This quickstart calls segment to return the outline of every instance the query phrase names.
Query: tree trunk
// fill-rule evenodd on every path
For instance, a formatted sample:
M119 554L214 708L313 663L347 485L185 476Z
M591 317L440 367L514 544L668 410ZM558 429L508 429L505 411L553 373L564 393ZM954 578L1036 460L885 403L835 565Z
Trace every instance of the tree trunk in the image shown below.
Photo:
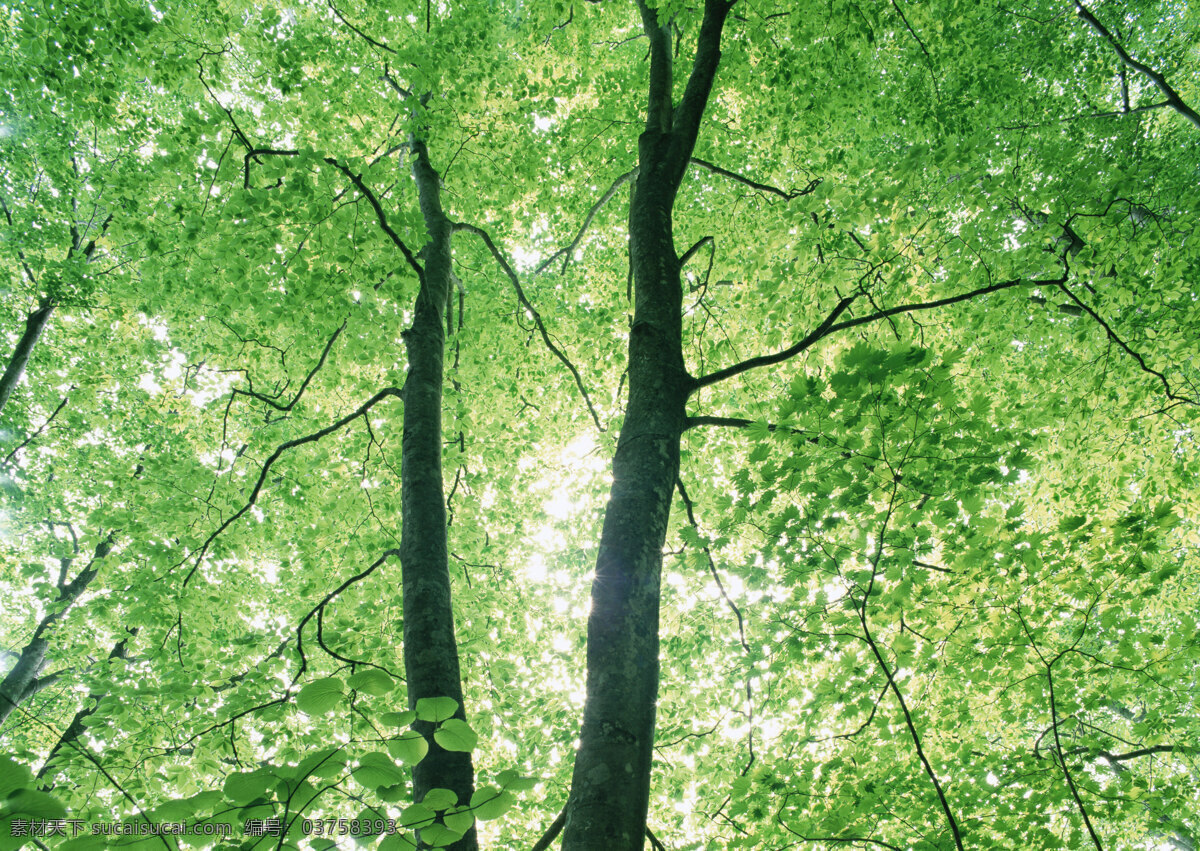
M25 323L25 330L18 342L0 381L0 413L4 409L14 389L20 380L32 353L55 308L55 301L44 299L38 309L29 314Z
M707 2L694 67L678 110L671 105L671 38L654 11L641 4L644 25L652 46L647 127L639 141L639 172L631 202L629 247L635 286L635 310L629 345L629 399L613 465L613 480L598 553L588 626L587 697L568 806L564 850L626 851L643 848L649 799L659 671L658 636L662 552L672 498L679 471L680 443L685 424L685 405L693 384L683 360L681 266L673 241L671 208L689 161L719 58L719 38L730 4Z
M70 582L65 582L65 574L75 556L63 558L63 577L59 585L59 593L51 612L42 618L29 641L20 653L17 663L0 684L0 724L4 723L22 702L38 692L46 684L38 680L45 664L49 643L47 636L53 626L65 616L98 573L97 563L108 555L113 545L113 535L111 534L98 544L90 561Z
M39 626L34 636L23 648L14 667L0 684L0 724L1 726L23 701L37 691L37 679L45 662L49 641L42 636L44 623Z
M449 578L441 431L444 348L444 314L451 273L451 224L440 207L440 178L430 163L424 142L413 140L414 173L429 239L411 328L404 335L408 358L408 372L404 389L402 453L402 527L400 548L402 569L404 655L410 707L422 698L449 697L459 702L456 717L465 720ZM475 780L471 754L444 750L433 739L434 725L419 721L415 728L429 740L430 752L414 769L414 799L420 803L431 788L451 789L458 795L460 804L469 804ZM475 851L478 845L474 828L451 847L455 851Z

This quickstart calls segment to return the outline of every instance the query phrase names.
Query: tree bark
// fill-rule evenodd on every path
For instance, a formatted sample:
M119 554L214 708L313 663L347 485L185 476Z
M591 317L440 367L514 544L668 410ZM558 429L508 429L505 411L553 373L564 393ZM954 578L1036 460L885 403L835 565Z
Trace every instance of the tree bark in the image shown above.
M110 535L97 545L93 557L71 582L65 582L65 571L74 557L63 558L63 579L59 587L59 593L51 610L39 623L30 639L22 650L14 667L0 683L0 726L4 723L23 701L40 691L42 687L39 677L44 666L49 645L48 633L78 599L98 573L97 563L110 553L114 537Z
M17 344L0 381L0 413L4 409L14 389L23 375L30 357L56 306L54 300L44 299L38 309L28 315L25 322L25 329Z
M412 326L403 334L408 356L408 372L403 392L404 401L401 474L402 496L402 524L400 554L402 567L404 655L410 708L423 698L450 697L458 702L457 718L465 719L449 577L441 431L444 354L444 315L451 274L451 223L440 206L440 178L430 163L425 142L413 139L414 169L428 240ZM434 724L418 722L415 728L429 740L430 752L414 769L414 798L418 803L434 787L455 791L461 804L469 804L475 784L471 754L444 750L433 738ZM478 847L475 828L450 847L454 851L475 851Z
M643 3L639 4L652 50L646 130L639 139L639 171L631 202L629 247L635 287L635 310L629 345L629 393L626 414L613 463L613 480L599 547L588 626L587 697L568 806L563 848L626 851L643 848L649 799L659 671L659 613L662 552L673 493L679 470L681 436L686 427L685 404L694 385L683 360L680 261L673 242L672 207L691 155L719 59L720 34L731 4L708 0L693 69L678 109L671 105L671 43L667 25Z

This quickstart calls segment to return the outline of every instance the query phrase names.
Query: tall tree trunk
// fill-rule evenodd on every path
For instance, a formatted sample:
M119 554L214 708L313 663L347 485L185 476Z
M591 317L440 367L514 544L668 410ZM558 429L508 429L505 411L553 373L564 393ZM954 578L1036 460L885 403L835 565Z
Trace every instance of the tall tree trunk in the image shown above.
M25 330L18 342L0 381L0 413L4 409L13 391L24 373L31 355L56 306L54 300L44 299L39 308L28 315L25 322Z
M587 699L568 806L563 848L624 851L643 848L649 799L659 671L658 638L662 552L673 493L679 470L680 443L685 424L685 405L693 385L683 360L681 264L672 239L672 206L690 158L718 64L720 35L731 3L707 1L695 61L683 99L676 110L672 103L671 41L667 26L643 3L639 4L652 49L647 126L639 141L640 168L630 207L630 253L635 285L635 310L629 345L629 400L613 464L613 479L598 554L588 626Z
M451 275L451 223L441 208L439 176L430 163L425 143L413 140L413 172L418 186L420 206L428 234L424 267L411 328L403 334L408 356L408 372L404 389L402 453L402 526L400 550L402 567L404 655L410 707L424 697L450 697L458 702L457 718L465 719L449 579L441 430L444 351L444 314ZM448 788L458 795L460 805L469 803L475 782L471 754L444 750L433 739L433 724L418 721L417 728L429 740L430 752L414 769L414 797L419 803L431 788ZM452 847L456 851L475 851L478 845L474 828Z

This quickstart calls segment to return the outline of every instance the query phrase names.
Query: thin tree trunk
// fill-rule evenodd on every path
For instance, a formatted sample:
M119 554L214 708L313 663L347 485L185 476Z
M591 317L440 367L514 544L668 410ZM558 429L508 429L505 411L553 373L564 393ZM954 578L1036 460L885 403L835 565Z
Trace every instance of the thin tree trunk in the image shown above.
M441 208L439 176L430 164L425 143L414 139L414 173L429 240L424 251L425 262L411 327L404 335L408 358L408 372L404 389L402 453L402 525L400 551L402 568L404 655L410 707L424 697L451 697L459 703L457 718L465 719L448 565L441 427L444 354L444 314L451 274L451 223ZM475 777L470 753L445 751L433 739L433 724L419 721L416 727L429 741L430 753L414 768L414 797L419 803L431 788L449 789L457 793L460 805L470 803ZM478 846L475 828L449 848L455 851L475 851Z
M0 381L0 413L4 409L14 389L23 375L31 355L55 308L55 301L44 299L38 309L29 314L25 322L25 330L18 342Z
M635 313L629 339L629 401L613 464L613 480L599 547L588 626L587 699L568 805L564 850L628 851L643 848L649 799L659 671L658 638L662 550L679 465L681 436L686 424L685 404L694 384L683 361L681 264L672 239L672 206L690 158L718 64L720 34L731 4L707 0L692 73L679 108L672 107L671 38L666 24L643 3L639 4L651 48L650 94L646 129L639 141L639 171L630 207L630 253L635 286Z

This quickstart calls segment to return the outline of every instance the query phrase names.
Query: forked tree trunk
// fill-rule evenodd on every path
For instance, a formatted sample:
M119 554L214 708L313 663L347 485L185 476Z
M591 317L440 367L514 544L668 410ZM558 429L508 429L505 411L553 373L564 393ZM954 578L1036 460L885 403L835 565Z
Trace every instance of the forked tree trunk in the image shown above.
M682 293L679 258L673 242L672 215L673 202L689 162L719 60L719 37L731 3L707 1L693 69L679 107L672 105L671 40L667 23L640 2L645 29L652 45L647 126L639 141L639 171L631 203L629 247L635 285L635 313L629 339L629 401L613 464L613 480L599 547L588 626L587 699L568 806L563 848L568 850L625 851L643 848L649 798L659 672L659 613L662 554L672 497L679 470L680 443L685 424L685 404L694 384L685 367L682 343Z

